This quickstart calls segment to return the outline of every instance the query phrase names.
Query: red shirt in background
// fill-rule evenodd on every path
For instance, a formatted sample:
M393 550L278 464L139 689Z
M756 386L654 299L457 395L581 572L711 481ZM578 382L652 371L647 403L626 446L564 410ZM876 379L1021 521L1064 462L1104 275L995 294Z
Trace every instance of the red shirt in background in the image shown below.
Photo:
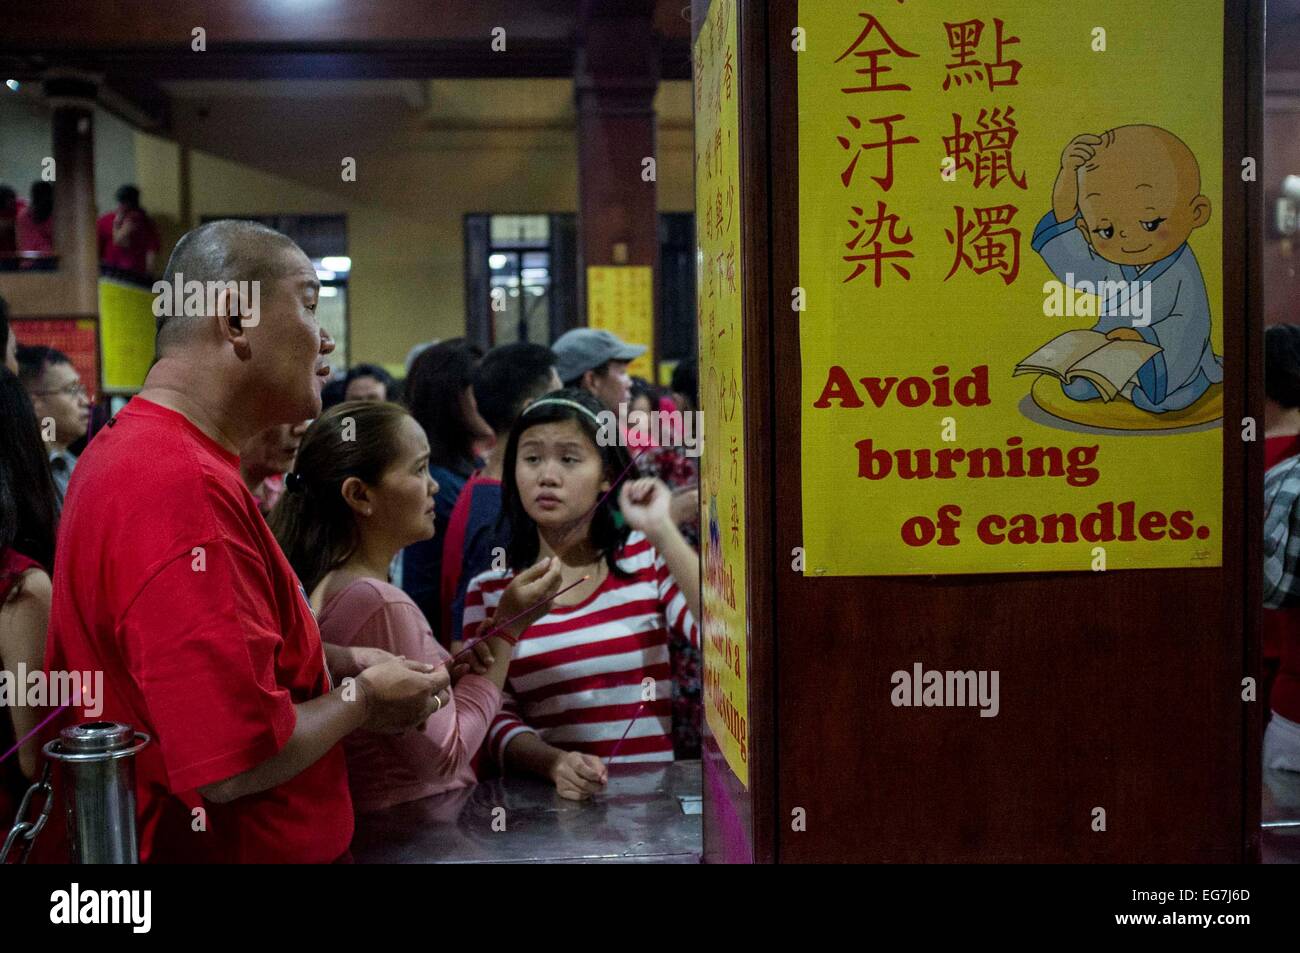
M337 746L303 772L276 787L223 804L205 802L196 789L249 770L284 748L297 723L294 707L331 690L321 640L304 592L240 478L238 460L179 414L137 397L99 433L79 460L62 513L46 669L103 672L102 720L128 722L154 739L135 759L141 860L238 863L330 862L345 854L354 829L342 746ZM193 808L204 807L206 831L195 831ZM54 730L84 719L84 711L55 721Z
M103 266L144 274L148 273L148 256L150 252L157 253L160 247L160 238L158 230L152 219L141 209L124 210L120 208L100 216L97 222L97 232L100 261ZM134 225L124 247L116 244L113 239L113 225L120 214Z
M1267 711L1271 709L1291 721L1300 722L1300 607L1278 609L1265 609L1262 614L1262 650L1264 669L1264 689L1262 699ZM1277 464L1300 453L1300 434L1265 438L1265 470L1270 469Z

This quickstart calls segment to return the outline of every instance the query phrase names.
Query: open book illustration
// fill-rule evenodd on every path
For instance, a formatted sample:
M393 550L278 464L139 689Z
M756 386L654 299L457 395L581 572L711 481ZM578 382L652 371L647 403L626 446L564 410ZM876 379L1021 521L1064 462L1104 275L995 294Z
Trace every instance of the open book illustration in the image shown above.
M1067 383L1080 378L1090 381L1107 402L1112 401L1151 357L1161 351L1160 347L1139 341L1108 340L1104 334L1089 330L1073 330L1057 336L1020 362L1013 371L1013 376L1028 373L1052 375Z

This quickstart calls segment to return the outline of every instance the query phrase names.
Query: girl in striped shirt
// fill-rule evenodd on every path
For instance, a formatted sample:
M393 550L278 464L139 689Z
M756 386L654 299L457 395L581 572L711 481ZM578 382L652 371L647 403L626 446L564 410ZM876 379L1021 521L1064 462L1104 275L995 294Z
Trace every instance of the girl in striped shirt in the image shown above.
M467 587L463 634L468 643L493 614L513 575L547 556L560 558L562 588L589 577L551 603L547 614L531 624L514 648L501 710L489 728L487 743L498 764L510 771L533 773L550 779L564 798L581 799L599 791L608 779L604 759L618 747L618 762L673 760L669 631L699 646L699 559L669 516L670 490L657 478L624 482L613 505L611 488L629 472L630 460L601 404L584 390L566 389L537 400L521 414L509 436L503 470L503 504L510 531L506 570L481 573ZM486 646L479 651L479 662L491 662ZM617 523L615 509L621 510L624 526Z

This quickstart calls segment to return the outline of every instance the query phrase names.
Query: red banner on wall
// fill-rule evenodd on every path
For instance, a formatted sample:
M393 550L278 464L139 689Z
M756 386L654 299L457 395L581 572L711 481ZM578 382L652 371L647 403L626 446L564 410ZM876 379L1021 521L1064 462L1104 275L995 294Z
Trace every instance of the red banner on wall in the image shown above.
M98 321L86 318L11 319L10 327L19 345L43 345L54 348L66 354L80 376L83 386L92 394L100 388L100 371Z

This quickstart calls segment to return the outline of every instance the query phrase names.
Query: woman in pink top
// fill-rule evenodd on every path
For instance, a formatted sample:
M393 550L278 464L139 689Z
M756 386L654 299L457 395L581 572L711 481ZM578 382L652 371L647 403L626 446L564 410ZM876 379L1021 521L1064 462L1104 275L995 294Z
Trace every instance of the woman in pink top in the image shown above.
M436 643L426 619L408 595L388 582L388 567L406 545L432 537L436 486L428 471L429 447L423 430L402 408L390 403L355 401L336 405L310 426L300 444L294 469L286 478L286 492L271 513L269 524L308 593L325 641L350 648L378 649L438 667L452 658ZM357 731L344 740L351 790L357 813L373 811L475 783L472 761L501 703L501 691L510 663L512 643L535 617L545 612L544 601L560 588L560 567L544 559L521 575L507 593L497 617L505 620L542 601L541 608L514 621L502 635L491 638L452 672L454 690L447 691L437 712L422 727L393 734Z

